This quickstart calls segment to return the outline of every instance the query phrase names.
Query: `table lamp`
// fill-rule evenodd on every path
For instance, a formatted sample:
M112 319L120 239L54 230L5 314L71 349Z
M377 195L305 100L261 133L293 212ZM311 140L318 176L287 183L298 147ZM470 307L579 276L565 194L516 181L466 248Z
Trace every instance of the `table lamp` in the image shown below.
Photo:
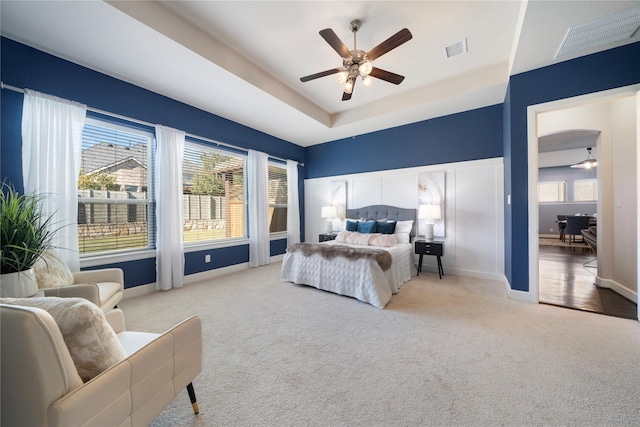
M418 219L422 219L426 220L425 235L425 240L432 241L434 236L434 226L437 220L441 218L441 212L440 205L431 204L429 205L420 205L418 212Z
M327 231L326 229L327 234L331 234L333 230L333 218L337 217L337 211L336 207L332 206L324 206L326 207L322 207L321 217L327 219Z

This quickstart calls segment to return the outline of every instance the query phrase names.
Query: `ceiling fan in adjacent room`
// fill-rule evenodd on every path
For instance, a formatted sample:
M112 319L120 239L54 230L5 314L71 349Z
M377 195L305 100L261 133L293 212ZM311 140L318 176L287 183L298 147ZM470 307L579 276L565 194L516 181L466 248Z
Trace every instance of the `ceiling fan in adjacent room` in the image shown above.
M354 20L349 24L354 36L354 49L350 50L338 37L332 29L323 29L319 33L327 42L343 59L342 67L331 69L303 77L299 80L305 82L329 75L335 74L339 83L344 85L342 100L345 101L351 99L355 83L358 77L361 77L365 87L371 87L373 77L398 85L404 80L404 76L380 69L372 66L372 61L410 40L413 36L408 29L404 28L367 52L356 49L356 34L361 25L361 20Z

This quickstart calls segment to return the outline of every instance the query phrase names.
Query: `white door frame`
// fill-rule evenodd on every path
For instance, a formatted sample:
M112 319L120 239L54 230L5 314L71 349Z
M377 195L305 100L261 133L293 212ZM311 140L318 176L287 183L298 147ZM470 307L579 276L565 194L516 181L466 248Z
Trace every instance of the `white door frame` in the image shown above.
M628 86L605 91L592 93L575 97L528 106L527 111L528 157L528 195L529 275L529 302L539 304L539 249L538 242L539 228L538 189L538 146L537 115L540 113L576 107L596 102L601 102L636 95L637 104L636 113L636 122L637 136L636 140L638 157L638 170L640 174L640 84ZM638 215L638 234L637 238L638 252L638 265L640 265L640 215ZM640 183L639 181L637 199L640 213ZM637 274L637 290L640 283L640 274ZM640 320L640 304L637 316Z

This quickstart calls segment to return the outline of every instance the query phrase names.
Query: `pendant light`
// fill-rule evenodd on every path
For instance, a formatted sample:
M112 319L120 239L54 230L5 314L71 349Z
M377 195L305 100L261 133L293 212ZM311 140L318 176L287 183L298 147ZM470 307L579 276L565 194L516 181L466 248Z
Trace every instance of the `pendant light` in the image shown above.
M596 159L591 152L592 148L588 147L587 149L588 153L587 159L583 161L577 163L570 166L572 168L578 168L589 169L597 166L597 161Z

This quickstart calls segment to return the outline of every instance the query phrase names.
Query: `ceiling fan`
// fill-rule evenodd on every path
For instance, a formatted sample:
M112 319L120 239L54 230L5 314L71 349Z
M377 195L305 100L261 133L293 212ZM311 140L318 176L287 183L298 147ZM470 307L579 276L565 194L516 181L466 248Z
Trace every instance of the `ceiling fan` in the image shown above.
M404 76L380 69L372 66L372 61L410 40L413 36L408 29L404 28L367 52L356 49L356 34L361 26L361 20L354 20L349 24L354 36L354 49L350 51L331 28L323 29L319 33L327 42L343 59L343 66L302 77L300 81L305 82L322 77L335 74L339 83L344 85L342 100L345 101L351 99L356 80L360 76L366 88L371 86L373 77L398 85L404 80Z

